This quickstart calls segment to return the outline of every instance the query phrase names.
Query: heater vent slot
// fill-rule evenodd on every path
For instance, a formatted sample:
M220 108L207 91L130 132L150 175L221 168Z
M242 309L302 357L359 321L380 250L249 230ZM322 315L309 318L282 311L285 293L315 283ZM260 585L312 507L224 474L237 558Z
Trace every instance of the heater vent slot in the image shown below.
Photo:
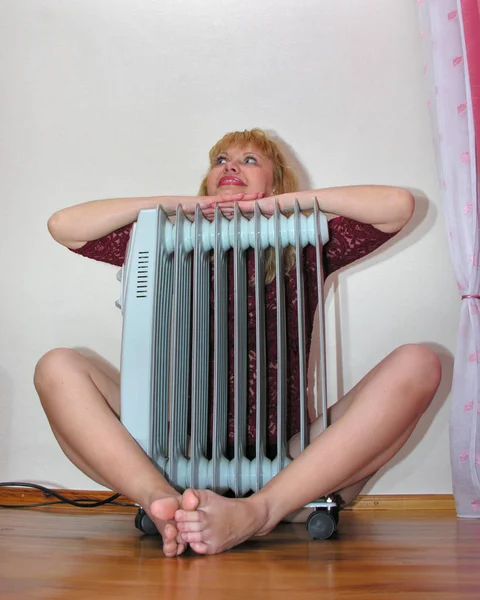
M148 293L149 285L149 251L139 251L137 257L136 282L136 298L146 298Z

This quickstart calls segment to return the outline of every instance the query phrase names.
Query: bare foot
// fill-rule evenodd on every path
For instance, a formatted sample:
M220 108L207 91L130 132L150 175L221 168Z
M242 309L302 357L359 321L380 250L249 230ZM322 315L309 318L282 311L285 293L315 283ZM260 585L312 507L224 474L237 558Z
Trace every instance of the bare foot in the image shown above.
M181 496L169 496L155 500L151 503L149 508L145 509L149 517L155 524L163 539L163 551L166 557L173 557L179 555L185 551L187 545L180 535L174 520L175 513L180 507Z
M182 538L196 552L202 554L214 554L222 552L240 544L255 535L262 535L268 532L267 525L268 510L263 501L253 496L247 499L231 499L220 496L209 490L199 490L187 489L182 496L181 508L175 512L175 521Z

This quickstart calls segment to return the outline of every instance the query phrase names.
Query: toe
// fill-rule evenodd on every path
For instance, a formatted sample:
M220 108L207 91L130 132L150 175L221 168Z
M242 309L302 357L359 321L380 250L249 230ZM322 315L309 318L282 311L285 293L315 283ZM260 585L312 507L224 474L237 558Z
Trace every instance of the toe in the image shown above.
M193 543L190 545L193 551L199 554L207 554L208 552L208 548L206 543L204 542L196 542L198 543Z
M200 499L196 491L190 488L185 490L182 496L181 503L181 508L186 511L194 511L198 508L200 503Z
M203 536L203 532L183 532L182 535L183 540L188 543L194 543L203 542L204 537Z
M178 531L183 532L196 532L203 531L205 528L205 523L203 522L178 522L177 525Z
M171 540L164 542L163 549L164 554L168 557L172 557L177 555L178 545L176 541L177 540Z
M176 528L173 524L169 523L167 523L164 530L163 534L164 542L168 541L175 540L178 534L178 532Z
M180 509L176 511L174 517L175 521L180 522L198 522L204 520L204 514L200 511L193 510L189 511Z
M178 543L177 548L177 556L180 555L185 552L186 548L187 548L187 544L182 542L183 543Z
M188 546L188 545L183 539L181 533L177 533L176 540L177 544L177 548L176 555L178 556L185 552Z

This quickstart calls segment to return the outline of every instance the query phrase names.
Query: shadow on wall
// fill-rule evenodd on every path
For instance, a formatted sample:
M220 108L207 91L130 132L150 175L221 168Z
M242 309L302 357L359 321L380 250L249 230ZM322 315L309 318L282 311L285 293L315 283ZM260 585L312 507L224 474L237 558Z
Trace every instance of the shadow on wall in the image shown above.
M356 267L365 263L365 268L371 265L385 260L384 251L395 245L397 252L408 246L412 245L424 237L427 232L434 227L438 214L437 207L431 202L423 191L412 187L407 188L415 199L415 208L413 216L405 226L393 239L388 241L378 250L359 260L355 263ZM272 130L266 130L267 134L279 145L285 156L288 164L292 166L297 175L300 190L311 190L313 186L309 174L297 156L293 148ZM328 278L326 282L325 295L335 279Z
M426 342L424 344L437 354L441 362L442 368L442 380L439 388L430 406L420 420L408 441L392 460L372 478L361 492L367 494L384 473L404 460L415 448L425 436L440 409L445 403L450 393L453 377L454 357L449 350L438 344ZM397 252L416 243L433 227L437 219L438 213L436 206L429 202L425 194L419 190L409 189L415 198L415 212L408 224L393 238L376 251L355 263L355 272L361 271L388 258L390 249L394 246ZM335 319L336 369L337 378L336 385L338 400L345 395L342 364L342 329L348 326L347 315L342 313L340 309L340 298L338 278L338 271L326 279L325 286L325 296L332 290L333 296ZM315 331L312 337L312 348L315 348ZM314 357L314 362L318 363L318 357Z
M404 460L415 448L425 436L440 409L445 403L450 393L453 377L454 357L450 351L443 346L433 343L425 342L424 344L437 354L441 362L442 368L442 380L436 395L428 409L422 417L408 441L392 460L371 479L362 491L362 494L368 494L377 481L390 469ZM376 251L355 263L361 265L360 271L384 260L389 256L384 252L394 246L398 252L422 239L425 235L434 225L439 215L436 206L430 202L422 191L410 188L410 192L415 196L415 212L408 224L393 238ZM337 373L337 382L338 398L342 397L345 393L343 381L341 336L342 326L348 326L345 315L341 316L338 288L338 281L337 272L327 279L325 289L325 294L333 287L336 319L335 325Z
M423 344L436 353L440 360L442 367L442 380L438 390L428 409L421 418L409 439L400 451L381 469L375 474L361 492L363 494L368 494L377 481L389 470L403 461L416 447L425 436L433 422L438 412L445 403L451 390L453 377L454 361L454 356L449 350L439 344L424 342ZM445 468L449 469L451 465L447 464Z
M404 226L402 230L391 239L384 243L380 248L355 262L355 272L360 272L364 269L384 261L391 257L391 253L386 254L386 251L394 247L397 254L404 249L413 245L424 237L434 226L438 216L438 211L436 206L428 200L427 196L419 190L408 188L415 198L415 211L409 222ZM330 276L326 281L325 292L327 293L333 282Z
M437 217L437 208L428 199L424 193L419 190L409 189L415 198L415 210L413 216L404 228L393 238L372 253L354 263L356 273L390 257L384 252L394 246L398 252L420 240L435 224ZM324 292L326 297L331 291L333 295L335 322L334 321L336 355L335 360L337 400L343 397L347 391L344 387L342 335L343 328L349 328L347 312L342 314L341 307L341 291L339 287L338 274L346 269L348 278L348 266L334 273L326 279ZM311 349L318 347L318 324L314 324L314 330L312 334ZM318 358L312 351L311 356L312 363L309 369L319 369ZM312 417L316 416L312 408L310 407ZM310 389L313 382L309 382Z
M292 147L288 144L272 130L265 130L268 136L276 142L282 151L286 159L288 165L290 165L296 173L300 190L308 190L312 189L312 183L306 170L298 158Z
M5 368L0 367L0 467L3 465L7 465L9 461L9 454L11 446L10 440L11 436L12 413L13 399L13 380Z

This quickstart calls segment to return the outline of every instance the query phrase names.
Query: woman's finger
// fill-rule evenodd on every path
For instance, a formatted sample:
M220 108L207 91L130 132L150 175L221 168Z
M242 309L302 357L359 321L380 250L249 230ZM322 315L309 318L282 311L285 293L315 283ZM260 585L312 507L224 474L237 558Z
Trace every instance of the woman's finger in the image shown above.
M250 201L259 200L263 198L264 198L265 194L263 193L251 193L249 194L244 194L242 199L240 200L246 201Z
M213 207L217 204L224 206L228 206L232 205L237 202L246 201L253 201L262 199L266 195L263 193L250 193L246 194L242 193L236 194L224 194L217 196L213 197L207 201L200 203L201 208L209 208Z
M242 213L246 214L253 213L255 204L255 201L246 200L244 201L240 201L239 200L238 205Z
M222 194L216 197L215 196L216 200L213 200L213 203L220 203L225 201L228 202L233 202L241 200L245 197L245 193L237 193L235 194Z

